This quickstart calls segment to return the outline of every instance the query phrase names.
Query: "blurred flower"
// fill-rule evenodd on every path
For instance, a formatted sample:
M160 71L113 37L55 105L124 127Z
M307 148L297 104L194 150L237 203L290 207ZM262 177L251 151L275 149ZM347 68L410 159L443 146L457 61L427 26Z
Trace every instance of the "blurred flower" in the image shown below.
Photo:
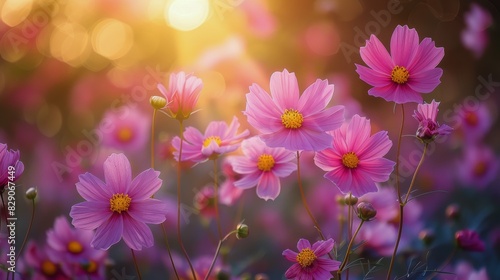
M334 247L334 242L331 238L327 240L315 242L312 246L308 240L304 239L300 239L297 244L299 252L297 253L289 249L283 250L283 256L288 260L295 263L285 272L285 277L288 279L308 279L323 280L330 279L332 275L330 272L338 270L340 265L339 261L329 259L322 257L328 254Z
M469 142L478 142L483 139L490 130L494 122L491 112L486 103L481 103L475 108L468 108L462 107L458 112L458 114L461 126L460 127L463 134L464 139Z
M458 231L455 234L455 240L458 247L466 251L472 251L481 252L485 250L485 246L484 242L480 239L478 233L472 230L466 229Z
M12 150L8 150L7 145L3 143L0 143L0 191L3 191L4 188L7 187L8 183L17 181L24 171L24 164L20 160L20 153L17 149L16 151Z
M359 197L368 192L376 192L377 188L374 182L383 182L387 180L393 169L395 163L382 157L388 152L392 145L392 142L387 135L387 131L381 131L371 136L371 129L370 120L355 114L349 123L344 123L341 128L331 132L333 139L333 147L318 152L314 158L314 161L318 167L328 172L323 176L331 181L345 194L350 192L355 196Z
M234 184L234 182L240 179L241 175L235 172L232 165L229 160L227 160L231 157L228 157L223 160L221 169L226 178L226 180L221 183L219 191L219 203L230 206L234 204L241 196L244 190L244 189L236 187Z
M368 92L369 95L383 98L387 101L393 101L399 104L410 102L422 103L423 99L420 93L428 93L434 90L439 84L443 72L442 69L436 67L442 59L444 55L444 48L435 48L435 43L429 38L425 38L419 44L419 36L415 29L411 29L406 26L397 25L391 37L390 48L391 53L390 55L377 37L373 34L367 42L366 46L360 48L360 55L363 60L370 68L356 64L356 71L360 76L361 79L373 87Z
M65 216L61 216L55 219L54 227L47 232L47 237L48 253L55 262L61 265L62 269L67 275L71 275L85 277L89 277L92 279L104 279L104 261L107 255L106 251L101 251L90 247L90 243L93 235L93 231L75 229L71 228Z
M149 138L148 132L150 128L151 120L146 116L136 107L128 106L124 106L118 110L114 109L107 112L104 116L99 126L99 130L103 133L103 145L121 151L137 152L143 150Z
M170 76L168 91L162 84L158 84L158 90L165 96L168 104L167 109L170 113L171 117L175 118L181 121L188 118L191 115L198 100L199 95L203 86L202 80L197 77L183 72L178 73L172 73Z
M465 145L465 150L462 159L460 159L457 173L459 178L463 184L473 186L479 188L483 188L492 182L497 178L499 166L499 160L492 149L487 146L481 145Z
M417 109L414 113L413 117L419 122L419 126L416 133L417 138L426 143L432 142L438 135L446 135L451 134L452 128L445 124L439 125L436 120L438 111L438 107L440 103L434 100L429 104L426 103L417 105Z
M459 261L454 268L448 268L444 271L447 273L439 273L439 280L489 280L488 274L486 268L482 267L481 269L477 270L469 263L465 261Z
M207 185L200 190L196 192L193 199L195 208L200 211L200 214L207 217L214 217L215 215L215 194L214 190L213 185Z
M257 196L265 200L269 199L273 200L279 195L281 187L280 178L288 176L297 169L296 163L291 161L296 160L293 153L283 148L274 148L268 147L259 137L253 137L243 141L241 146L244 156L234 156L230 158L234 171L242 175L241 179L235 181L234 186L245 189L257 186Z
M185 140L183 144L182 157L181 156L182 161L193 161L197 163L201 163L206 161L209 159L216 159L219 155L235 151L239 146L239 142L244 138L249 135L249 131L247 129L238 135L237 131L240 125L237 118L233 117L232 123L228 126L224 121L214 121L210 122L205 131L204 136L200 131L193 127L187 127L184 132L184 136ZM172 144L175 149L174 154L175 159L178 160L179 156L180 142L180 138L177 136L172 140Z
M317 151L331 146L332 136L325 132L340 127L344 119L343 114L343 106L336 106L325 109L332 97L334 86L328 84L327 80L317 80L305 90L303 94L299 97L299 89L297 80L294 73L289 73L286 69L282 72L276 72L272 74L270 81L271 96L257 84L250 85L250 93L246 94L247 102L245 113L249 123L261 133L260 137L269 147L283 147L292 151L305 150L312 150Z
M464 13L464 16L466 27L461 34L461 41L465 48L469 49L473 53L476 58L480 58L483 54L489 42L489 37L487 29L493 24L493 20L491 14L485 9L476 3L471 3L470 10Z
M80 174L79 181L76 185L77 191L86 201L72 206L70 215L73 219L72 223L77 228L87 230L97 229L91 243L92 248L107 250L112 245L118 242L122 237L128 247L134 250L140 250L144 247L151 247L153 243L152 232L145 223L159 224L164 221L168 206L162 201L151 198L161 187L162 180L158 178L159 172L152 169L145 170L133 179L131 177L131 167L127 158L122 154L111 154L104 163L104 169L105 183L90 173Z
M45 247L41 248L37 245L34 242L30 241L27 246L27 250L24 256L24 258L26 265L32 273L32 279L41 280L55 279L62 280L67 280L72 279L64 273L60 266L57 262L50 258Z

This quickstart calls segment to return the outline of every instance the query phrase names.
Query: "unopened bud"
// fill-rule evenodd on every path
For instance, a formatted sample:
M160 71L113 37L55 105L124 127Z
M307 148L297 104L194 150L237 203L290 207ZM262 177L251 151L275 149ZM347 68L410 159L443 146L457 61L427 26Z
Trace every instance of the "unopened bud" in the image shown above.
M445 213L446 217L451 220L455 220L459 218L460 213L460 209L458 205L456 204L451 204L446 208Z
M427 246L431 245L435 238L435 236L433 232L429 230L424 230L420 231L418 236L421 241L422 241L425 246Z
M246 224L240 223L237 227L236 237L239 239L242 239L248 237L249 233L249 228Z
M28 198L30 200L34 200L37 196L37 189L34 187L30 187L26 192L26 198Z
M258 280L268 280L270 279L266 274L260 273L254 276L256 277L253 279Z
M345 204L351 206L356 205L357 201L358 203L358 198L349 193L350 194L345 195L344 200Z
M344 197L342 195L338 194L335 198L337 203L340 205L345 205Z
M357 212L358 217L364 221L368 221L372 219L376 216L377 212L371 204L367 202L360 202L357 207L358 214Z
M153 108L158 109L156 110L161 109L165 107L167 103L167 101L164 97L158 96L152 96L149 101Z

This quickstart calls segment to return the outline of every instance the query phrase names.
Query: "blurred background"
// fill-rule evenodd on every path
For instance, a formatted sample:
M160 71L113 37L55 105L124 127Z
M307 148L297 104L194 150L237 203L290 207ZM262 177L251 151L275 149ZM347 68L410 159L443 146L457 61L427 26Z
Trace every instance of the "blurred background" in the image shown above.
M201 110L184 123L204 131L209 121L230 121L235 114L243 127L256 134L242 114L249 86L255 82L268 91L270 74L285 69L296 74L301 91L317 79L327 79L336 86L332 105L346 106L346 119L356 113L371 119L374 132L386 129L395 144L401 117L393 104L366 94L370 86L360 80L355 70L355 63L363 64L358 50L373 33L388 47L391 35L396 25L406 25L416 29L421 39L429 37L446 50L440 66L444 71L440 87L423 97L428 103L433 99L441 102L438 120L455 128L453 134L432 145L417 182L419 199L414 200L413 228L405 232L404 256L397 264L396 275L410 274L416 280L424 268L436 269L453 250L453 232L465 228L476 230L487 245L482 253L458 252L446 266L453 273L465 266L470 273L487 274L492 279L499 276L500 222L498 170L500 134L497 115L500 98L500 39L498 3L493 1L426 0L376 1L306 0L289 1L277 0L97 0L81 1L59 0L0 0L0 142L20 152L26 169L18 184L18 215L24 220L18 224L18 233L25 233L31 205L21 194L30 186L38 187L37 212L30 239L42 244L56 217L68 214L72 205L83 200L74 189L79 175L88 171L102 178L102 163L111 152L124 152L131 161L134 175L150 167L150 140L152 113L148 97L161 94L156 88L157 82L168 86L169 74L184 71L202 79L203 87L197 107ZM287 248L294 249L299 238L318 238L301 204L294 173L283 184L282 192L274 202L260 200L253 189L248 190L231 205L222 205L223 228L229 232L242 218L250 227L250 236L244 240L230 240L223 252L220 264L234 277L265 275L279 280L291 264L280 255ZM193 199L214 180L210 163L183 170L183 212L185 240L192 259L212 258L217 242L211 219ZM304 178L309 202L328 235L341 245L345 238L340 224L345 208L337 203L338 189L322 178L323 172L312 163L312 154L304 157ZM156 164L164 183L158 196L172 204L172 215L167 220L167 230L174 251L181 259L175 237L175 164L171 155L170 141L179 131L178 122L158 113L155 128ZM351 277L385 275L386 267L370 270L379 259L386 265L393 242L372 237L393 234L396 217L390 217L383 226L367 229L364 243L357 251L360 259ZM418 123L410 117L417 104L410 104L405 107L407 113L402 148L402 166L407 174L402 186L407 187L423 145L413 138ZM149 280L155 275L171 273L159 228L151 226L157 240L155 247L142 251L140 265ZM124 244L120 242L109 251L110 268L135 272ZM393 179L380 188L395 200ZM432 241L428 244L418 237L422 231L432 234ZM457 208L458 216L446 216L449 205ZM387 157L395 159L394 146Z

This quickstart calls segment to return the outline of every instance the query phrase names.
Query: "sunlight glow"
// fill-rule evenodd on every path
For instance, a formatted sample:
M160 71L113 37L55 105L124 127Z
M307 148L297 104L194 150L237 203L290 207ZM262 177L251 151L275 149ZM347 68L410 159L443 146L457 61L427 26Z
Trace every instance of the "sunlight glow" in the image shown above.
M202 25L208 17L209 9L209 4L208 0L173 0L170 4L166 6L164 17L169 25L178 30L187 31L195 29Z

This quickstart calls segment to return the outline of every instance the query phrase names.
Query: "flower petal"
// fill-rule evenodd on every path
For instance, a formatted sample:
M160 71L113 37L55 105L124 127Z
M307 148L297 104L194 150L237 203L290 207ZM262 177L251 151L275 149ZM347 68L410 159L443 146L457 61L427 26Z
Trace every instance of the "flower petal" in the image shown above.
M381 73L391 73L394 66L394 64L387 50L377 37L375 35L371 35L369 40L367 40L365 47L360 47L360 55L364 62L371 68Z
M361 161L366 160L370 160L370 159L382 157L386 155L392 146L392 142L389 138L386 131L379 131L370 137L366 143L361 147L357 150L358 156Z
M129 191L128 193L130 197L134 200L143 200L150 197L156 193L160 188L162 184L162 180L158 178L160 173L159 171L156 171L151 168L142 172L134 178L130 185Z
M361 80L372 86L381 87L388 86L391 82L392 84L391 75L390 77L391 72L380 72L367 67L361 65L355 64L356 68L356 71L359 75Z
M322 111L318 113L305 117L302 127L304 129L316 131L321 132L330 131L334 130L338 128L343 124L344 120L344 106L337 105L339 106L333 106Z
M288 260L294 262L296 262L296 258L298 254L295 252L289 249L287 249L283 251L282 255Z
M300 98L297 109L305 115L305 116L319 112L325 108L328 105L332 98L334 90L334 84L328 84L328 80L322 80L318 79L306 89Z
M333 249L334 243L333 239L330 238L324 241L318 241L313 244L312 249L317 257L320 257L327 254Z
M107 222L98 227L93 238L91 242L91 246L96 249L105 250L109 249L113 245L117 243L121 239L124 227L122 215L118 214L114 214Z
M287 162L283 163L279 163L275 164L272 170L272 173L278 177L283 178L288 176L293 172L297 170L297 164L293 162Z
M330 171L325 174L324 177L334 183L344 195L350 191L351 191L351 184L353 181L351 171L346 168L342 166L343 167L336 167Z
M430 93L441 83L440 79L444 71L440 68L434 68L429 70L413 74L410 78L407 83L408 87L417 92L422 93Z
M79 176L79 182L76 183L76 187L78 192L85 200L90 201L108 201L113 194L109 188L107 187L105 183L98 178L92 174L87 172L88 173L83 174Z
M297 247L300 252L301 251L304 249L308 248L310 249L312 247L309 241L306 239L300 238L297 244Z
M103 202L85 201L72 206L70 213L70 216L73 218L72 223L76 228L84 229L88 230L92 230L97 228L107 221L112 215L110 208L109 202Z
M247 121L254 127L262 133L271 133L283 128L281 120L282 111L276 105L268 93L263 90L260 86L253 84L250 88L250 92L246 96L247 101L246 105L246 109L243 113L247 116Z
M281 72L275 72L271 75L270 82L270 89L272 98L282 113L286 109L298 109L299 91L298 83L294 73L289 73L286 69Z
M159 224L165 221L168 210L168 207L166 203L157 199L152 199L151 198L144 200L140 201L132 202L129 209L127 213L133 218L144 223Z
M358 168L368 175L369 175L370 179L376 182L383 182L387 181L395 166L395 162L384 158L378 158L373 160L367 161L362 161L358 166Z
M257 185L257 196L265 200L269 199L273 200L279 195L280 191L280 181L278 177L276 176L271 172L264 172L261 177Z
M409 67L416 54L419 47L419 39L417 31L413 28L411 29L406 26L402 26L398 25L395 29L392 35L390 43L391 55L395 64L399 66Z
M143 247L146 248L153 246L154 242L152 233L150 229L146 224L131 217L127 215L123 215L124 222L123 235L123 239L129 248L136 250L142 250Z
M104 169L105 180L107 185L111 190L114 194L121 193L127 193L131 179L131 168L128 158L123 154L111 154L105 161L103 165Z
M347 151L356 153L359 157L360 152L359 151L365 144L368 139L370 138L371 130L370 120L364 117L361 117L357 114L352 117L350 122L348 126L347 125L346 135Z
M369 177L369 175L358 169L355 169L352 173L352 182L350 186L349 185L350 190L354 196L359 197L360 197L365 194L371 192L375 192L379 190L373 180Z
M444 56L444 48L440 47L436 49L435 44L430 38L424 38L420 44L414 60L408 67L408 71L411 73L419 73L427 70L434 69L440 62Z
M285 277L288 279L298 279L296 278L300 276L299 275L302 277L301 272L302 274L302 268L298 263L294 263L285 273ZM303 280L303 278L299 278L301 280Z
M239 188L246 189L251 188L257 185L259 181L262 174L262 172L261 171L257 171L252 173L243 175L242 178L234 182L234 185Z

